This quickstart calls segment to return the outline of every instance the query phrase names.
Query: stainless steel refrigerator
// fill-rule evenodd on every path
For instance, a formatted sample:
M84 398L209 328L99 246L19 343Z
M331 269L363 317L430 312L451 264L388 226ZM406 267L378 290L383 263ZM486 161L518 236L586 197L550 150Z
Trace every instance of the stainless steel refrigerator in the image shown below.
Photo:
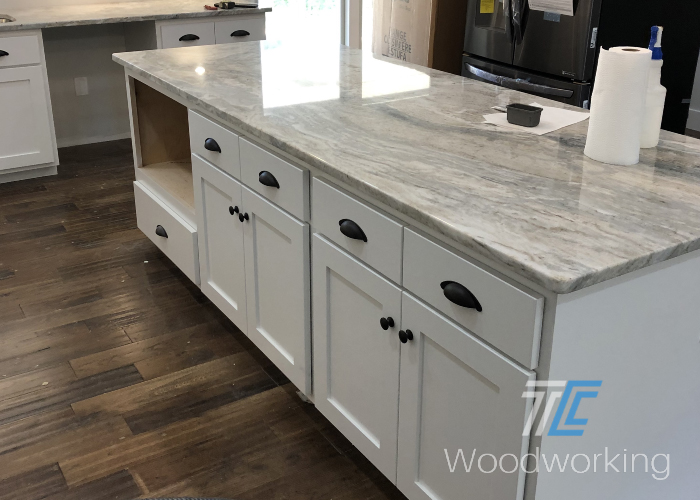
M585 108L589 108L596 54L598 28L602 0L574 0L574 15L570 16L540 11L530 10L528 0L467 0L468 4L466 33L462 61L462 76L478 79Z

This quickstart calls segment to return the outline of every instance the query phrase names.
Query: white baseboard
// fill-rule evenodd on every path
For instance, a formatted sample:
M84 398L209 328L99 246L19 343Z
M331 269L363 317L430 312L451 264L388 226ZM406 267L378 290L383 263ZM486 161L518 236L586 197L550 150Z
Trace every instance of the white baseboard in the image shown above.
M23 167L19 169L14 169L8 172L4 172L0 171L0 184L5 183L53 175L57 174L57 165L49 165L47 166L41 166Z
M690 109L689 111L689 115L687 123L686 128L696 131L700 131L700 110Z
M127 139L131 137L131 135L129 131L123 133L109 136L81 137L57 138L57 142L58 148L91 144L123 139Z

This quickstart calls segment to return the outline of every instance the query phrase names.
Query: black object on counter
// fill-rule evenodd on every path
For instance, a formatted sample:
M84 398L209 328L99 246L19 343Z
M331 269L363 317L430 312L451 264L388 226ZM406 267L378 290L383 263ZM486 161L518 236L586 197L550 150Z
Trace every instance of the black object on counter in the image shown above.
M507 106L507 121L511 124L527 127L535 127L539 125L542 111L542 108L517 103L515 104L511 104Z

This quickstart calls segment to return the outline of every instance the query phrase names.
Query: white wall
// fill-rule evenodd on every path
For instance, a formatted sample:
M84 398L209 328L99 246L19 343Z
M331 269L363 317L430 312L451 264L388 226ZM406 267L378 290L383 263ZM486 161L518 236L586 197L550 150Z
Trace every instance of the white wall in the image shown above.
M687 128L696 131L700 131L700 59L696 71L696 72L688 120L687 124Z
M130 137L128 108L123 68L112 61L112 53L125 51L124 24L67 27L44 29L43 33L50 90L58 147L83 144ZM75 77L87 77L89 94L84 96L76 96Z

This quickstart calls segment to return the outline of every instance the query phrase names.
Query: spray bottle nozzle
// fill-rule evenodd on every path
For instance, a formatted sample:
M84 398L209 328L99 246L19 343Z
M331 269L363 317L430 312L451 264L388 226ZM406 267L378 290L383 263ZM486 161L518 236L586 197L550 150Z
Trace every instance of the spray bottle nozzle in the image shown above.
M653 26L651 29L651 38L649 48L652 52L652 60L663 60L663 54L661 46L662 37L663 33L663 27L659 26Z

